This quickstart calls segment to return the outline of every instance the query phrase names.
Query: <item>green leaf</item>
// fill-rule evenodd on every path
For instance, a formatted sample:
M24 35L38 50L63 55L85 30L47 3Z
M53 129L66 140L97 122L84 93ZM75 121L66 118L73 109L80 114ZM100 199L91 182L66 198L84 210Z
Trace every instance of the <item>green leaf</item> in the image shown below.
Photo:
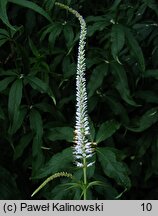
M0 18L5 25L6 25L13 30L15 30L15 28L10 24L7 14L7 6L8 0L1 0L0 3Z
M154 78L158 80L158 69L152 69L154 70L149 70L145 71L144 76L146 78L150 77Z
M11 69L13 70L5 70L0 68L0 76L13 76L17 77L18 75L17 70L13 69L15 70Z
M125 38L124 29L122 25L120 24L115 24L112 26L111 37L111 43L112 41L111 50L112 54L115 60L116 59L118 62L118 57L119 53L123 47L125 42Z
M72 26L71 26L67 24L65 25L64 26L63 31L65 39L66 39L67 47L70 47L72 45L74 37L74 34Z
M131 121L131 126L127 127L128 130L136 132L141 132L149 128L158 121L158 107L154 107L156 108L152 108L146 112L140 117L135 118L133 121L132 123Z
M95 138L95 133L96 133L94 125L91 119L89 118L90 134L90 138L93 143Z
M10 126L8 130L8 133L11 135L15 134L17 131L21 126L27 113L27 109L25 108L21 109L20 109L15 112L17 113L14 113L13 119L10 124Z
M41 92L42 94L42 92L47 93L48 93L49 86L44 82L40 79L34 76L26 76L25 79L26 80L28 81L32 88Z
M59 36L63 28L63 26L61 24L57 23L56 23L52 29L51 33L50 34L48 39L49 41L49 45L50 43L51 48L54 48L54 43L55 45L56 40Z
M30 113L30 127L34 133L34 135L32 147L32 156L34 157L33 166L33 172L38 170L37 169L41 166L42 162L42 159L43 155L41 149L42 143L43 143L42 139L43 133L43 124L42 119L40 114L37 110L33 109Z
M111 8L109 9L112 11L116 10L121 2L121 0L115 0Z
M116 86L116 88L119 92L122 98L129 104L133 106L138 106L131 96L130 94L129 85L128 87L128 82L125 70L124 70L123 66L115 62L111 63L111 71L115 78Z
M42 166L44 158L43 157L42 149L41 149L43 142L42 138L43 136L43 124L41 115L36 109L32 109L30 112L30 117L29 115L30 123L30 127L32 131L34 134L33 142L32 147L32 158L33 156L32 163L32 175L35 175L38 171L41 166Z
M120 124L114 120L110 120L112 121L107 121L102 124L99 129L96 136L96 142L97 144L105 140L110 137L120 128Z
M9 200L20 199L21 197L20 198L20 193L15 180L13 173L11 173L6 169L4 167L0 166L0 189L1 187L0 194L0 198L5 200Z
M24 134L21 138L19 142L15 147L14 156L14 160L16 160L20 157L21 157L24 151L31 141L33 137L32 133L27 133L29 134Z
M0 36L2 37L3 35L3 37L8 39L10 35L9 36L9 32L5 29L0 28Z
M35 3L31 1L23 0L9 0L7 1L18 5L19 5L23 7L29 8L29 9L33 10L38 13L44 17L49 21L52 22L52 20L48 13L47 12L42 9L44 8L42 8Z
M35 57L39 57L40 55L39 51L38 50L32 40L30 38L28 39L29 41L29 45L33 54Z
M0 48L7 40L8 42L9 33L4 29L0 28Z
M16 117L18 110L19 112L19 107L21 102L22 96L22 90L23 86L22 79L17 79L12 85L10 89L9 95L8 106L8 108L9 114L12 120L15 115Z
M130 188L131 184L130 180L128 176L129 172L126 166L123 162L117 160L115 153L105 147L103 149L103 147L101 148L97 148L97 155L101 165L105 174L106 175L111 178L115 179L116 183L126 188Z
M66 171L68 171L70 166L71 166L73 161L72 148L67 148L62 151L63 152L58 153L53 156L52 157L44 166L44 167L40 169L36 177L35 175L35 178L43 178L51 174L51 175L58 172L63 171L61 172Z
M125 34L127 43L131 51L133 52L135 59L137 59L139 65L141 70L144 72L145 70L145 63L143 53L140 46L139 45L139 44L131 32L128 28L125 28Z
M11 82L16 78L14 77L8 77L0 81L0 92L1 92L6 89Z
M123 123L127 124L129 123L129 119L127 111L129 111L120 103L122 102L118 100L114 97L110 95L111 96L105 96L105 100L108 105L115 115L119 116Z
M32 109L30 112L30 117L29 115L30 121L30 127L34 133L35 135L36 136L40 138L43 136L43 124L42 119L40 114L36 109Z
M73 130L74 132L73 128L69 127L54 127L56 128L52 128L47 132L46 136L49 140L53 141L60 140L66 140L68 142L73 142Z
M158 97L156 93L156 92L148 90L141 90L143 91L139 91L136 93L136 97L139 98L141 98L143 100L147 103L154 103L158 104Z
M156 1L154 0L143 0L149 8L151 8L154 12L155 10L155 12L158 17L158 6Z
M69 191L66 191L70 188L65 184L60 184L56 185L54 188L50 188L51 191L48 197L48 199L55 200L64 200L68 199L71 200L76 199L74 200L80 199L80 190L77 188L76 188L72 191L73 190ZM77 192L77 195L74 196L74 191L75 193L76 194Z
M8 39L4 38L3 39L0 35L0 47L6 42L7 42Z
M45 0L44 3L44 7L46 8L46 12L48 9L48 11L52 10L53 7L56 0Z
M88 37L90 37L95 33L98 31L102 31L104 29L111 24L110 23L109 21L104 18L104 20L94 22L92 25L88 25L87 34Z
M51 24L50 24L44 27L41 31L40 38L40 42L42 42L44 40L48 33L50 33L54 27L54 25L57 23L53 23Z
M152 136L149 134L143 134L138 140L136 144L136 156L140 158L144 156L144 155L147 151L150 146L151 146L152 142Z
M103 63L103 64L98 65L93 71L91 76L87 87L88 93L88 97L90 98L94 93L97 89L97 88L101 87L102 81L103 83L104 76L106 76L108 72L108 64Z
M64 60L63 58L62 67L64 77L64 81L69 78L73 75L75 74L76 70L76 66L74 62L72 64L70 56L65 56Z

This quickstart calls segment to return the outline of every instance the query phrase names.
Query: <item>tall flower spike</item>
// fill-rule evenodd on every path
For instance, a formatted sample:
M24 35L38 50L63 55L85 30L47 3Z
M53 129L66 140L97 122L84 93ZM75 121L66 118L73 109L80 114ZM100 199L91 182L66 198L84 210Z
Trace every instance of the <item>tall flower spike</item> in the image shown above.
M90 161L94 153L91 143L89 139L90 135L90 130L88 118L87 107L87 96L86 85L85 72L86 68L85 59L85 54L86 36L87 32L85 20L83 18L78 12L67 6L57 2L55 4L67 10L73 14L77 17L80 23L81 28L80 35L78 53L77 65L76 86L76 118L75 133L75 137L74 139L75 145L73 148L73 152L76 164L79 167L87 167L91 166L94 162Z

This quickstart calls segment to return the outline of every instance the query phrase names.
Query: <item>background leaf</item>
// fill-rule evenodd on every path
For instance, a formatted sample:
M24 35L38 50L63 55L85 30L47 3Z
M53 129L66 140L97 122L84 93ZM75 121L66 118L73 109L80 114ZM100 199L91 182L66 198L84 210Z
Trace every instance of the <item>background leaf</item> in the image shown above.
M73 128L69 127L57 127L49 129L49 131L48 131L46 136L47 136L48 139L52 141L61 140L66 140L68 142L72 142L73 140L73 130L74 132Z
M41 92L45 93L48 92L48 87L49 89L48 85L38 78L33 76L29 76L25 77L25 78L29 83L32 87L32 88L36 89Z
M19 141L18 145L15 147L14 160L16 160L20 157L21 157L24 151L31 141L33 137L31 133L27 133L29 134L25 134L24 137L23 135Z
M0 92L6 89L11 82L16 78L13 77L8 77L6 78L1 81L0 82Z
M93 71L91 76L87 87L88 91L88 97L90 98L94 93L97 89L98 88L100 87L102 83L104 78L107 74L108 70L108 65L104 63L99 65L93 70Z
M16 199L20 199L20 193L17 186L14 176L4 168L2 167L0 167L0 188L1 186L0 194L0 198L3 199L9 199L7 200L13 199L11 200Z
M46 163L44 167L42 167L38 173L38 178L42 178L54 173L62 171L67 171L68 167L70 167L72 163L73 159L72 154L72 148L67 148L65 149L61 152L56 154Z
M112 54L115 60L116 59L117 61L119 53L123 47L125 42L125 38L124 29L122 25L120 24L115 24L112 26L111 37L111 43L112 41L111 50Z
M130 49L134 54L134 56L137 60L140 67L143 72L145 71L145 63L143 53L140 46L139 45L139 44L133 35L130 31L130 30L126 28L125 31L126 40L128 45Z
M128 84L127 76L125 71L123 67L119 64L115 62L113 63L111 63L111 71L116 81L116 87L120 94L123 99L129 104L133 106L137 106L136 102L133 99L130 94L130 92Z
M109 121L107 121L101 124L101 125L96 135L96 142L97 144L105 140L110 137L119 129L120 125L119 123L113 120Z
M23 1L19 0L9 0L7 1L21 6L31 9L32 10L33 10L38 13L45 17L48 21L52 22L52 20L48 13L47 13L42 9L44 8L42 8L35 3L30 1L24 0Z
M22 83L22 79L17 79L12 85L10 89L9 96L8 105L8 109L11 119L13 119L13 117L16 118L16 116L19 110L20 102L21 104L22 94L22 89L23 85Z
M131 123L131 127L126 127L130 130L136 132L141 132L147 129L157 122L158 120L158 108L156 107L154 108L153 108L144 113L139 119L139 116L136 120L135 118L133 125Z
M126 188L130 188L131 184L130 180L128 176L128 170L126 166L121 162L116 159L116 157L115 153L111 151L105 147L106 148L98 148L97 151L98 160L100 161L102 167L105 174L106 175L111 178L115 179L116 182L120 185L124 186Z
M0 18L3 22L5 24L10 28L13 30L15 30L15 29L10 23L8 19L7 12L7 6L8 0L1 0L0 3Z

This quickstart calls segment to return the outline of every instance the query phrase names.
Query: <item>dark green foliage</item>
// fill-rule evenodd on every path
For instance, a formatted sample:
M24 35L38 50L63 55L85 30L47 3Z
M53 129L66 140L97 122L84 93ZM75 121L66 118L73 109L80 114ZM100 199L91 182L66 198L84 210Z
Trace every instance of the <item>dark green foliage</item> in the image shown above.
M96 164L88 170L89 181L101 181L103 185L93 185L89 188L88 199L148 199L158 199L158 94L158 60L158 25L157 21L158 15L158 8L156 0L127 1L115 0L111 1L69 0L61 1L80 12L86 18L88 34L86 49L88 105L91 126L91 135L96 153ZM34 189L46 178L56 172L64 171L73 172L75 179L81 180L83 176L81 170L77 169L73 163L72 148L74 135L73 130L75 122L75 80L77 52L80 27L77 20L70 14L54 6L55 0L32 1L20 0L0 0L0 53L0 166L0 199L29 199ZM35 198L40 199L80 199L80 187L70 188L71 179L58 178L46 186Z

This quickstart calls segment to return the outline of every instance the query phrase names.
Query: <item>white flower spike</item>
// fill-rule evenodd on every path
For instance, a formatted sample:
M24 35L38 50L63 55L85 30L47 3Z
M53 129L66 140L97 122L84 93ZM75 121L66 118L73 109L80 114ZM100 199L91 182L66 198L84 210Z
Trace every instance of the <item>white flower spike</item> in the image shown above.
M95 163L89 159L93 158L92 157L94 153L93 149L91 145L92 144L89 140L90 134L90 130L88 118L87 105L87 96L86 85L85 72L86 68L85 59L85 54L86 36L87 32L86 25L85 21L81 15L76 11L63 4L56 2L55 4L67 10L73 14L77 17L80 23L81 28L80 35L78 53L77 65L76 86L76 118L75 133L75 137L74 139L75 145L73 148L73 152L77 167L87 167L91 166Z

